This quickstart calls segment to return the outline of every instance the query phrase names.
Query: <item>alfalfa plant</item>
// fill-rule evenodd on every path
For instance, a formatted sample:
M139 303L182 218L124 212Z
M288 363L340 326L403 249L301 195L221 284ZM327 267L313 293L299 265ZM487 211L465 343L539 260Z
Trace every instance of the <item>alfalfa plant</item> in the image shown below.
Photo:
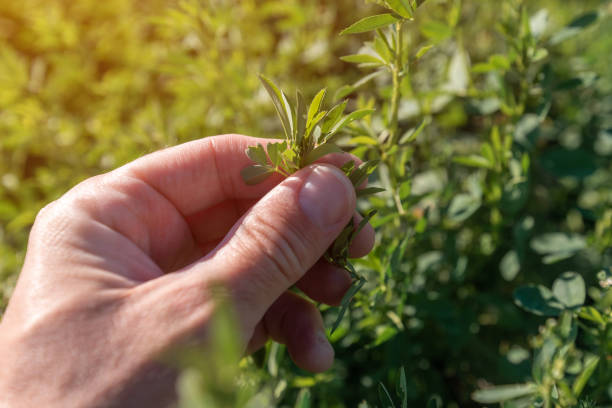
M270 95L283 127L285 140L279 143L268 143L265 147L260 144L247 148L246 153L255 164L244 168L241 175L247 184L257 184L275 173L288 176L313 163L327 154L344 152L334 141L341 130L353 122L372 114L372 109L360 109L344 115L348 101L340 102L328 110L322 110L326 89L321 90L307 106L303 96L298 90L295 106L283 91L267 78L260 76L261 82ZM357 273L348 258L350 245L358 233L374 215L374 211L370 211L357 225L352 219L324 255L327 261L347 271L353 279L352 285L342 300L340 311L331 331L335 330L347 309L352 297L366 282L365 278ZM341 168L349 178L356 190L357 197L362 197L382 191L377 188L359 188L366 180L368 176L376 167L377 161L368 161L358 165L350 161Z

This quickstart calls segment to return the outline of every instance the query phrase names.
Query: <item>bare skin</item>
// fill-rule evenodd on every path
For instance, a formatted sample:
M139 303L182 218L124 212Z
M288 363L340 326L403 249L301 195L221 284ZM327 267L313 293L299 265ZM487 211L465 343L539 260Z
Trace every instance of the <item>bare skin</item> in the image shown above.
M236 135L226 135L208 138L153 153L109 173L84 181L41 211L31 231L26 259L16 288L0 326L0 407L32 407L165 406L174 399L174 372L157 362L160 355L185 341L204 338L217 306L212 290L222 284L237 315L246 353L258 349L270 338L286 344L293 360L302 368L315 372L327 370L333 363L334 351L325 338L321 316L312 303L287 291L294 283L313 300L337 305L350 283L347 273L320 260L326 249L354 214L356 200L351 183L337 168L352 157L337 154L284 180L276 176L256 187L245 186L240 177L240 170L249 164L243 149L262 140ZM373 231L369 226L360 233L351 249L352 256L364 256L373 246Z

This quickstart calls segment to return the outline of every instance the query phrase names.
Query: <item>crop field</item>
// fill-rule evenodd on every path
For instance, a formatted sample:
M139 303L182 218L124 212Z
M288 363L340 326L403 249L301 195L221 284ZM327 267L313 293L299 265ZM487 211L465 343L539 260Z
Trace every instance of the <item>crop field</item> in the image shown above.
M298 121L306 116L301 100L320 99L321 121L309 117L304 131L330 143L320 154L341 149L368 162L369 188L358 201L359 212L370 215L377 239L371 254L359 259L333 258L351 270L355 281L340 307L320 307L337 357L331 370L317 375L302 370L291 361L284 346L270 342L262 350L243 358L231 346L231 326L220 321L214 342L219 351L191 350L184 355L178 387L181 407L361 407L475 407L612 408L612 2L603 0L286 0L23 0L0 2L0 317L7 304L23 262L30 229L39 210L82 180L106 172L153 151L208 136L231 133L283 140L290 111ZM279 88L289 97L279 119L274 109L285 102L273 98ZM262 150L264 172L292 170L268 162ZM244 174L254 183L261 173Z

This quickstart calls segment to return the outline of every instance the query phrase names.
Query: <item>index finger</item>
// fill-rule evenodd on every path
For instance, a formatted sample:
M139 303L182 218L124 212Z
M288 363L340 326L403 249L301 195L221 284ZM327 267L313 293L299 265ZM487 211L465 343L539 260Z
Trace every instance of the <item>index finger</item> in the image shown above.
M265 145L279 140L271 139L263 139L233 134L227 135L213 136L171 147L145 156L119 169L145 182L170 201L182 215L191 215L229 200L241 200L258 199L264 195L282 180L282 176L275 174L265 181L255 186L246 185L240 173L242 169L252 163L245 153L247 147L259 144ZM339 166L350 160L359 161L356 157L348 154L340 154L329 157L323 161Z

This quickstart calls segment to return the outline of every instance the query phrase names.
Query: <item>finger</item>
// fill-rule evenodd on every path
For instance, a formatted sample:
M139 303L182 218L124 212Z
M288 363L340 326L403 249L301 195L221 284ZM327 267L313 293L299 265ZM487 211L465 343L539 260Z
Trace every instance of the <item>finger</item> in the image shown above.
M265 328L264 322L260 321L257 325L254 330L251 338L249 341L245 352L247 355L255 352L264 346L269 339L269 335Z
M311 372L321 372L330 368L333 363L334 355L333 349L326 337L323 321L319 312L313 304L293 293L287 292L280 297L270 308L264 317L263 326L269 337L278 342L285 344L292 359L299 367Z
M187 221L191 226L191 232L198 246L198 251L192 255L192 262L208 253L218 245L240 217L250 209L258 200L243 200L234 202L226 202L201 212L194 216L187 217ZM361 257L369 253L373 246L374 242L374 231L370 224L366 224L363 228L357 235L352 243L350 250L350 257L355 258ZM363 218L358 212L354 217L355 226L359 224Z
M200 211L217 205L229 199L257 199L263 196L282 180L282 176L274 175L262 183L255 186L247 186L240 175L241 170L252 163L245 153L246 147L260 144L264 145L279 140L269 139L261 139L239 135L222 135L209 137L169 148L150 154L132 162L116 171L143 180L170 201L184 216L196 214ZM350 160L360 163L359 159L347 153L327 155L322 161L339 167Z
M351 284L351 280L350 275L346 271L323 260L321 260L302 277L295 285L310 298L316 301L330 305L338 305Z
M186 268L182 285L189 286L197 285L210 286L211 282L217 282L228 288L234 296L237 311L248 332L252 330L273 302L292 285L296 282L318 261L351 218L355 208L355 192L347 177L335 167L327 165L314 165L300 171L285 180L264 197L242 217L216 249L201 261Z

